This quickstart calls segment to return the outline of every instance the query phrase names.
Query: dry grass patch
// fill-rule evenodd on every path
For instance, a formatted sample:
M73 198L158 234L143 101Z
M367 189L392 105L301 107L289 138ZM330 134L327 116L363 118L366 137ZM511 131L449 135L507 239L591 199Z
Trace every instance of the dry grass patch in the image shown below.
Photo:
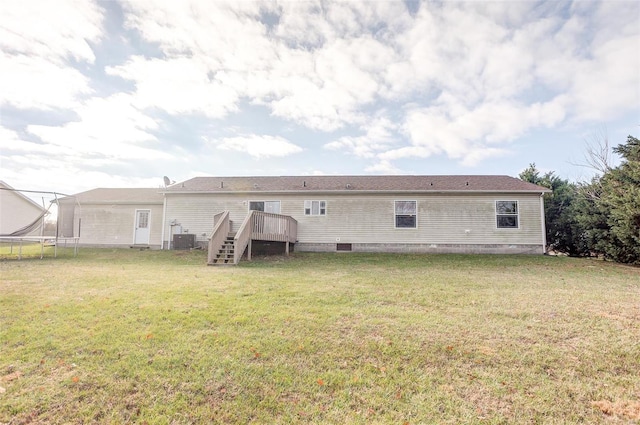
M640 421L640 401L619 401L613 402L606 400L600 400L592 403L593 406L598 408L606 415Z
M402 423L621 423L638 420L632 413L640 391L640 322L640 270L606 263L564 258L442 255L298 254L289 260L262 260L227 268L204 267L205 254L116 250L81 250L78 258L0 262L0 377L19 372L17 379L0 381L0 423L338 423L343 424Z

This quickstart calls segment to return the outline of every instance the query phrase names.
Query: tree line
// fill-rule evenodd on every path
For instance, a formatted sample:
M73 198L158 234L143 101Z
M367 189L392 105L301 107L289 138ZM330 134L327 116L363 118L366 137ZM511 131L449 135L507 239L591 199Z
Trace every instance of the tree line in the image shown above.
M608 149L589 150L588 163L599 172L588 182L573 183L559 177L553 172L541 174L533 163L519 175L520 179L549 188L552 192L544 195L548 249L553 251L579 257L598 256L617 262L640 265L640 140L630 135L625 142L613 148L613 152L621 157L621 164L615 167L610 166L607 155Z

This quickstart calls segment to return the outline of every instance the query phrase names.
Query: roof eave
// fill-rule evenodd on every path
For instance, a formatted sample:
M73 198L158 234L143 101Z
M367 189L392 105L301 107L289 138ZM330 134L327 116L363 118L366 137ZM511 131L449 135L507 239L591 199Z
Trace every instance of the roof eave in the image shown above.
M310 193L317 194L350 194L373 193L387 194L400 193L421 193L425 194L432 193L509 193L536 194L551 193L551 190L535 190L513 189L509 190L487 189L437 190L438 189L422 190L418 189L402 190L367 190L349 189L341 190L319 189L308 189L304 190L258 190L236 191L217 191L213 190L201 191L195 190L171 191L161 192L165 194L208 194L210 195L233 194L306 194Z

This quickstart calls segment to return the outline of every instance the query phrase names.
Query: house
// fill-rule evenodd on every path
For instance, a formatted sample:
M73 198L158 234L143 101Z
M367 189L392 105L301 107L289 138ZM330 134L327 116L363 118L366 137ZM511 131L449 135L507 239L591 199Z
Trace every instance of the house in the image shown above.
M112 247L124 247L137 246L161 249L161 238L163 215L163 196L158 189L142 188L98 188L67 197L58 200L58 231L60 237L79 237L79 246Z
M43 218L47 213L46 209L35 202L3 181L0 181L0 236L14 236L39 235L40 233Z
M106 246L145 244L156 248L169 249L188 236L192 245L208 247L212 263L226 251L227 261L232 252L236 260L254 240L282 243L287 251L293 245L296 251L420 252L431 253L511 253L542 254L546 250L543 195L548 189L508 176L422 176L300 176L270 177L198 177L160 189L98 189L76 195L73 219L61 228L81 230L79 243ZM146 219L150 236L138 236L137 232Z
M171 223L179 223L196 235L197 241L205 245L211 233L213 214L228 210L231 233L238 232L251 209L295 218L297 229L295 247L296 251L348 251L499 253L544 253L546 245L543 200L542 196L548 189L508 176L301 176L297 177L198 177L164 188L165 201L164 242L166 247Z

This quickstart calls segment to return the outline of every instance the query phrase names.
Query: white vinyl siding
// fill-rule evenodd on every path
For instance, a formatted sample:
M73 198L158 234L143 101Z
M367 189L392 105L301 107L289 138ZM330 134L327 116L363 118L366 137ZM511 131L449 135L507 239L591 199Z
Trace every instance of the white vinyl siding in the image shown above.
M129 246L134 242L136 210L149 210L149 245L160 246L161 240L161 229L162 205L132 205L84 204L80 206L76 206L73 227L80 236L79 243L84 245Z
M248 213L249 209L249 202L245 195L241 197L230 195L222 197L221 196L201 194L179 194L167 196L166 201L165 228L165 242L168 237L172 220L176 220L181 225L183 229L188 229L189 233L196 234L196 240L202 242L207 241L209 236L213 229L213 218L215 214L222 212L226 210L230 212L230 219L232 222L232 231L237 231Z
M323 197L332 212L324 216L306 215L302 207L310 195L280 194L282 214L289 215L298 220L298 241L304 243L336 243L338 238L344 243L391 243L452 244L539 244L542 239L539 193L510 195L482 194L412 194L406 198L391 194L328 194ZM230 211L233 231L237 231L247 214L249 200L245 194L168 194L165 235L169 235L168 224L174 218L191 233L195 233L199 241L205 241L213 228L213 215L226 210ZM495 202L497 198L518 201L519 227L508 232L496 228L496 217ZM398 231L395 227L395 200L407 199L416 201L416 231Z
M25 199L17 192L9 190L0 190L0 234L8 234L20 229L32 223L43 213L44 209ZM39 237L39 228L37 234Z
M304 200L304 214L308 216L322 216L326 215L326 201L308 200Z

